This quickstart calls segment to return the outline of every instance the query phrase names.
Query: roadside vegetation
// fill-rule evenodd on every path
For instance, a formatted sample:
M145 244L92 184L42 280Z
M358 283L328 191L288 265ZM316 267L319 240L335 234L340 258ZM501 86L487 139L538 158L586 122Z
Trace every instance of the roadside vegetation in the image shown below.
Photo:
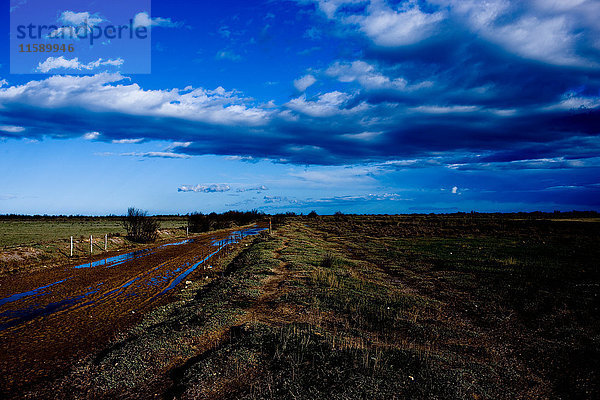
M224 262L220 278L208 285L192 283L184 289L178 301L148 314L139 326L118 335L106 350L81 360L67 377L30 397L60 394L66 398L134 398L199 399L203 398L248 399L286 398L293 399L404 399L501 399L592 398L599 392L597 372L600 368L599 294L600 222L583 216L547 218L476 214L443 216L354 216L348 215L300 217L288 215L272 236L262 238Z
M246 212L236 211L229 211L219 214L213 212L209 214L204 214L200 212L191 213L188 217L188 223L189 231L195 233L207 232L220 229L224 229L251 224L265 219L266 215L256 210Z
M127 232L127 237L130 241L141 243L152 242L156 240L158 236L158 231L160 227L160 222L156 219L148 215L147 211L140 210L134 207L130 207L122 221L124 227Z

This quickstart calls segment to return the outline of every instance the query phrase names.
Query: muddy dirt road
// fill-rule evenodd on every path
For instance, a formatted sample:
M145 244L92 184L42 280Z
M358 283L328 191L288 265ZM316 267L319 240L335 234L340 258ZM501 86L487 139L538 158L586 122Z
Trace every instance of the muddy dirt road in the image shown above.
M251 228L202 235L188 240L156 246L126 254L109 254L104 258L82 264L55 268L30 274L22 274L0 279L0 397L14 395L25 387L40 384L61 374L76 360L101 348L117 332L140 320L144 313L157 306L168 302L170 297L187 284L187 280L209 280L218 274L212 265L216 258L223 256L247 236L257 235L263 229L256 226Z

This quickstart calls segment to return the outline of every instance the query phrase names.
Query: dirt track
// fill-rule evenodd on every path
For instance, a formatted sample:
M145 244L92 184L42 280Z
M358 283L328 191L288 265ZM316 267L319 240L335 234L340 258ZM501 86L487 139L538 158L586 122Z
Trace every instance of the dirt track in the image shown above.
M80 265L54 268L30 274L22 274L0 279L0 394L13 394L26 386L40 384L61 374L76 360L99 349L117 332L138 321L145 312L169 301L170 296L186 285L187 280L211 280L218 272L210 265L234 246L240 235L237 231L198 236L191 241L158 246L126 255L108 254L106 258ZM242 235L257 234L253 231L244 231Z

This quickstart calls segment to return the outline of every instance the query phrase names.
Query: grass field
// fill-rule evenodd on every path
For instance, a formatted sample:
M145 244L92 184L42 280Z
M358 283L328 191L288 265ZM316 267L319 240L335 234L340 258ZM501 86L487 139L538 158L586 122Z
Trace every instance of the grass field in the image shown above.
M122 225L120 217L30 217L18 218L0 217L0 276L11 274L18 272L68 263L84 258L89 258L89 237L93 235L95 255L104 252L104 236L108 235L108 247L110 251L134 248L141 245L129 241L125 238L126 232ZM159 217L160 227L159 240L165 240L186 236L185 228L188 217L182 216ZM74 240L74 258L70 258L70 239L72 235Z
M83 237L87 238L91 235L100 237L106 234L113 235L125 235L126 233L119 217L83 217L57 218L49 217L12 219L0 217L0 248L34 245L49 242L69 239L70 237L79 238ZM161 229L176 229L186 225L186 217L174 217L160 218Z
M517 220L495 215L457 216L346 216L289 219L270 238L258 240L229 263L222 278L207 287L190 285L176 302L148 314L140 325L117 336L111 345L100 353L81 360L67 377L33 396L59 392L67 398L112 398L126 395L133 398L195 398L386 399L401 398L424 399L589 399L597 396L600 366L599 293L600 223L583 221Z

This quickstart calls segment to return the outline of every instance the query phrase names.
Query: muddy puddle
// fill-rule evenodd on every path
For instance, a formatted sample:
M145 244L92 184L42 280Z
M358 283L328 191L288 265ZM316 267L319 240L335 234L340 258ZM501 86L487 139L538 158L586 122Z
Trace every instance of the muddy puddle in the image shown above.
M233 231L199 235L194 238L108 257L81 264L61 267L0 279L0 378L0 398L6 393L27 385L42 382L67 369L74 359L97 350L111 338L114 333L131 325L140 319L142 315L159 305L164 304L189 281L209 281L219 276L213 267L216 258L224 256L244 238L256 235L266 229L256 226Z
M89 305L107 300L126 293L130 296L141 294L136 292L136 289L144 288L143 292L148 292L144 287L154 287L158 291L157 295L163 294L175 288L184 279L201 266L205 269L211 266L205 264L211 259L229 246L233 246L246 237L256 235L266 229L256 227L232 232L227 236L220 238L211 237L208 253L190 266L190 261L176 267L167 263L162 263L155 267L151 265L146 274L134 278L118 287L103 293L91 303L85 303L86 299L98 293L100 289L89 291L48 303L40 301L29 304L22 308L11 309L3 311L1 307L6 304L24 302L28 303L29 298L39 298L54 293L56 286L62 284L72 278L72 276L25 292L13 294L0 300L0 331L20 324L29 321L34 318L48 315L80 304ZM194 243L196 239L189 239L177 242L165 244L154 248L144 249L74 266L73 269L92 268L111 268L120 266L134 260L139 260L155 254L163 249ZM158 269L162 269L161 274L157 274Z

